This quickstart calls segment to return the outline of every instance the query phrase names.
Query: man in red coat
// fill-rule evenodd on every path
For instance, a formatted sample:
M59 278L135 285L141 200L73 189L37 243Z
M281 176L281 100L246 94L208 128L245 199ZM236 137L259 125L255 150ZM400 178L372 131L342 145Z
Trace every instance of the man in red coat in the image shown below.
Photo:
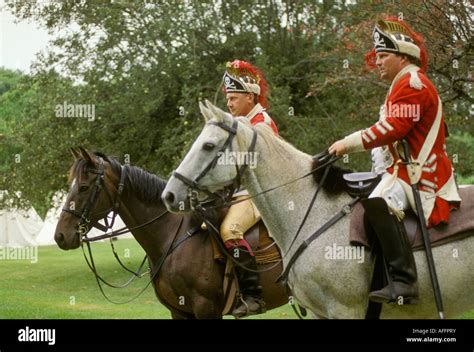
M262 73L256 68L249 63L241 60L235 60L232 62L228 62L226 71L223 78L224 89L226 94L227 106L231 114L235 117L244 116L254 125L260 123L264 123L270 126L275 134L278 135L278 130L276 125L266 111L267 105L266 97L267 91L267 85Z
M224 90L226 94L227 106L231 114L235 117L245 116L253 126L262 123L268 125L277 136L278 130L276 125L266 111L266 83L262 73L248 62L237 60L227 63L226 71L223 78ZM257 270L255 257L248 243L244 238L245 232L258 222L261 217L257 209L250 199L231 206L220 227L220 233L226 247L234 258L246 267L252 270ZM261 296L261 289L258 272L254 272L235 266L240 291L242 299L232 313L236 318L265 312L265 305ZM240 190L235 196L239 199L247 197L248 193L244 190Z
M459 206L461 201L454 178L452 165L446 152L445 139L447 132L443 114L442 104L435 87L425 74L427 60L422 37L416 33L404 22L395 18L389 18L377 22L373 32L374 50L365 57L369 66L375 58L375 65L379 70L381 78L392 83L381 108L379 121L365 130L358 131L334 143L329 149L330 153L338 155L372 149L373 168L375 172L382 174L382 180L367 200L363 201L367 216L378 237L392 277L392 290L389 286L369 294L369 299L378 302L416 303L418 296L417 277L414 259L403 225L400 221L404 215L404 211L411 208L417 212L410 184L418 184L425 217L428 227L448 222L450 210ZM408 159L404 154L400 142L403 138L408 142L411 154ZM379 203L380 198L384 199L387 205L381 210ZM415 162L408 167L404 162L409 159Z

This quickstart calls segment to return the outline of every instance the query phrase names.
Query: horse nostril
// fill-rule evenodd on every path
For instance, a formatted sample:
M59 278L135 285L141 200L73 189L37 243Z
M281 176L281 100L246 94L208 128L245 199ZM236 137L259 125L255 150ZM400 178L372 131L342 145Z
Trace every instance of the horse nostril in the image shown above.
M168 204L172 204L174 202L175 198L175 196L173 192L167 192L166 197L165 195L165 200Z
M63 233L60 232L55 234L55 239L58 244L60 244L64 242L64 239L65 237Z

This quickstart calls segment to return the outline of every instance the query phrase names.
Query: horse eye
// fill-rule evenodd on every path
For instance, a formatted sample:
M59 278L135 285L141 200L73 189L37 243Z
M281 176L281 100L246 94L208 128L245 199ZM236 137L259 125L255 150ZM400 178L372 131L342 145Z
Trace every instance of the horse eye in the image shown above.
M81 185L79 188L79 192L83 192L87 191L89 187L86 185Z
M203 149L209 151L213 150L215 148L215 144L211 143L206 143L203 145Z

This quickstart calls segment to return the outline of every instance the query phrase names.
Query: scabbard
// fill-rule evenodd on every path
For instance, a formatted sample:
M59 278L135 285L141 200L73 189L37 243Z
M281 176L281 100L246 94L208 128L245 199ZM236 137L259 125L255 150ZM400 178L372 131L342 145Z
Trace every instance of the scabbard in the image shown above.
M412 190L418 217L422 234L422 238L426 254L430 275L435 298L436 304L440 318L444 320L444 312L441 293L437 276L433 255L432 253L430 240L425 218L421 199L417 183L411 185ZM403 140L402 143L405 156L406 162L411 163L411 156L408 144L406 140Z

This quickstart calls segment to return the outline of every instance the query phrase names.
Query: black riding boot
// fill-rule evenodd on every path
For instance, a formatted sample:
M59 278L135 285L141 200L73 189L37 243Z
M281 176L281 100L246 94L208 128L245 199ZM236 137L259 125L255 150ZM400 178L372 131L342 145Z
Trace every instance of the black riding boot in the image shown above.
M264 313L266 311L265 307L265 303L262 298L262 289L259 283L259 273L250 271L235 265L235 270L239 286L239 290L241 294L241 298L232 313L236 317L242 317L251 315ZM255 257L249 253L245 247L236 247L231 249L231 254L235 260L242 264L245 267L253 270L257 270L257 266Z
M404 226L395 216L390 213L387 203L383 198L376 197L363 200L362 202L365 209L365 215L368 219L376 234L386 260L391 278L388 278L389 284L381 290L370 292L369 299L376 302L383 303L400 302L404 304L416 304L418 299L418 291L416 267L411 246L408 240ZM399 301L402 296L403 300Z

